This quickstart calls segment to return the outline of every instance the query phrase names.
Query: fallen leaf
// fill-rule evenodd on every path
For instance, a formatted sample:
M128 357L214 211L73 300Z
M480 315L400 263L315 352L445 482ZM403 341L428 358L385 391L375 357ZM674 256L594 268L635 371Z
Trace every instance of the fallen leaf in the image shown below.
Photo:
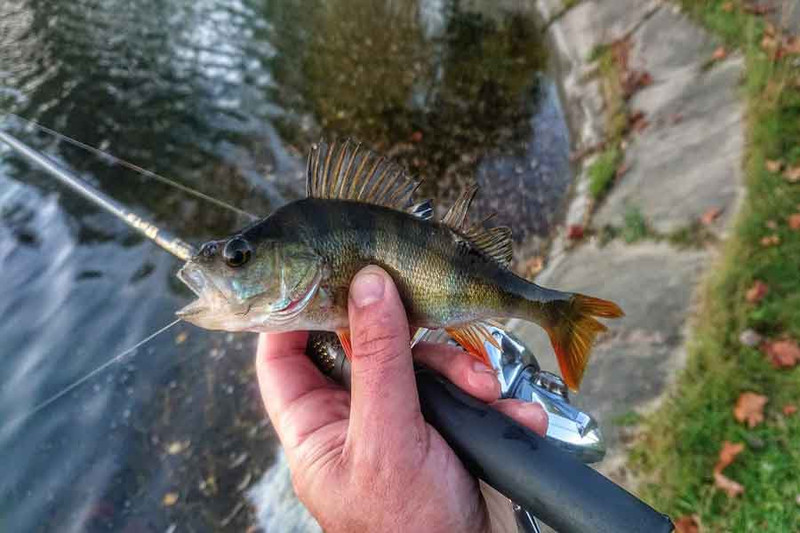
M526 261L523 270L527 275L529 277L534 276L543 270L544 266L544 260L542 256L535 256L530 259Z
M769 358L773 366L777 368L790 368L796 365L800 360L800 347L797 342L791 339L784 339L775 341L767 341L762 346L763 350Z
M738 496L744 492L744 487L740 484L730 479L721 473L714 473L715 486L723 491L731 498Z
M423 133L420 131L414 131L411 136L411 141L417 143L422 141L423 137Z
M727 56L727 52L724 46L721 46L714 50L712 54L711 59L714 61L719 61L725 59Z
M719 216L722 213L722 209L719 207L711 207L704 212L700 219L701 223L706 226L711 225Z
M726 492L729 497L734 497L744 492L744 487L723 475L722 471L733 462L736 457L744 450L744 444L740 443L732 443L728 441L724 441L720 451L718 460L713 470L714 479L716 487Z
M788 223L789 227L793 230L800 230L800 213L796 213L791 215L788 217Z
M180 344L184 343L187 339L188 337L188 333L184 331L185 332L180 332L175 338L175 344L179 345Z
M767 171L772 173L776 173L780 172L783 166L783 161L779 160L765 160L765 167Z
M175 441L171 443L167 446L167 453L170 455L176 455L181 453L189 448L190 443L187 439L183 441Z
M168 507L173 505L178 501L179 497L178 493L171 492L165 494L162 501L163 505Z
M700 525L699 516L697 515L685 515L675 520L674 527L674 533L701 533L702 530Z
M777 235L770 235L762 238L760 242L762 246L766 247L773 246L780 244L780 237Z
M753 428L760 424L764 419L763 410L768 401L768 397L751 392L743 392L739 397L733 410L734 417L738 422L742 423L746 422L749 428Z
M734 7L734 5L732 1L727 1L722 4L721 8L723 12L729 13L733 11Z
M574 240L583 239L585 231L582 225L573 224L568 227L567 234L568 239Z
M777 41L774 37L769 35L765 33L765 34L761 41L760 45L763 50L769 53L773 52L777 49L778 45Z
M760 302L764 297L768 293L769 289L767 284L760 280L756 280L750 288L746 293L745 297L747 302L753 304Z
M649 123L644 112L640 110L637 110L630 115L628 121L628 125L630 130L636 132L640 132L646 128L649 124Z
M797 406L793 404L787 404L783 406L782 411L785 417L786 416L791 416L795 414L798 410Z
M744 443L733 443L725 440L720 451L718 461L714 468L714 472L720 472L732 463L735 459L744 449Z
M786 180L791 183L796 183L800 181L800 165L792 167L787 167L783 175Z
M779 51L779 55L782 57L788 55L800 55L800 39L793 36L786 39Z
M775 8L771 6L746 4L743 7L744 12L750 14L758 16L762 16L774 12Z

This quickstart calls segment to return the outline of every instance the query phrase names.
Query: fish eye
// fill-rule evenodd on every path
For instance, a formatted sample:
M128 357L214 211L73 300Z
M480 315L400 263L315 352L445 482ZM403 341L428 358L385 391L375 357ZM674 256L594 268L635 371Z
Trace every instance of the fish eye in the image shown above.
M204 257L209 258L213 257L217 253L218 245L214 242L208 242L201 247L199 251L200 255Z
M234 268L242 266L250 259L252 252L250 245L246 240L240 237L234 237L226 243L222 253L224 259L227 265Z

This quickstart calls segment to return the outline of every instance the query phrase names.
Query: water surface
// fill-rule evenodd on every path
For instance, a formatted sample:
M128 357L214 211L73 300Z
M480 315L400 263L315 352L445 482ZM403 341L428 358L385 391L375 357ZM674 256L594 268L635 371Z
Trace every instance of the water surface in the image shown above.
M4 0L0 5L0 110L11 111L254 213L264 214L302 194L305 151L319 137L353 137L398 159L426 180L422 190L445 208L467 182L483 186L475 217L497 211L497 222L510 225L521 248L534 251L558 219L569 183L568 136L555 87L546 75L546 53L528 2L391 1L137 0ZM207 333L181 324L46 409L20 422L18 417L55 392L172 320L173 312L191 298L173 277L179 262L0 146L0 362L0 530L17 531L243 531L254 518L242 495L271 465L277 449L274 436L263 416L252 367L253 336ZM49 155L108 194L194 243L231 232L244 223L241 216L152 181L8 118L0 126Z

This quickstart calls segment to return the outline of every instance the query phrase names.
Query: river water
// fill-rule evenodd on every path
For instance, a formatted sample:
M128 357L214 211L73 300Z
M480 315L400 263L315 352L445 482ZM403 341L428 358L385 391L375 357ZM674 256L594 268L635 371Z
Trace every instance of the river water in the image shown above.
M452 0L136 0L3 0L0 4L0 113L13 112L251 212L264 214L303 193L304 153L316 139L351 136L399 160L426 179L422 190L444 207L471 181L482 185L475 216L498 212L497 222L512 226L519 249L536 251L559 218L570 182L568 133L530 2L472 2ZM254 336L210 333L180 324L44 409L26 416L38 403L169 322L190 296L174 278L179 262L0 146L0 523L0 531L244 531L255 517L244 495L272 467L277 451L274 435L264 418L252 367ZM0 126L135 210L193 243L227 234L244 223L241 216L146 178L37 130L10 116ZM261 506L277 509L292 497L286 484L276 483L261 495ZM291 530L293 514L286 514L277 530Z

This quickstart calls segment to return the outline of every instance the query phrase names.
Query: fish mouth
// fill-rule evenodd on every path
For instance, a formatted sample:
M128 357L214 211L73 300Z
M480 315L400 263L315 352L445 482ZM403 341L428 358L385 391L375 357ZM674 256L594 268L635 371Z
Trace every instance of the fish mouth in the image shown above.
M197 265L190 262L181 268L177 274L178 279L184 283L198 298L177 311L176 314L180 319L187 319L201 315L210 311L212 307L211 302L211 296L220 292Z

